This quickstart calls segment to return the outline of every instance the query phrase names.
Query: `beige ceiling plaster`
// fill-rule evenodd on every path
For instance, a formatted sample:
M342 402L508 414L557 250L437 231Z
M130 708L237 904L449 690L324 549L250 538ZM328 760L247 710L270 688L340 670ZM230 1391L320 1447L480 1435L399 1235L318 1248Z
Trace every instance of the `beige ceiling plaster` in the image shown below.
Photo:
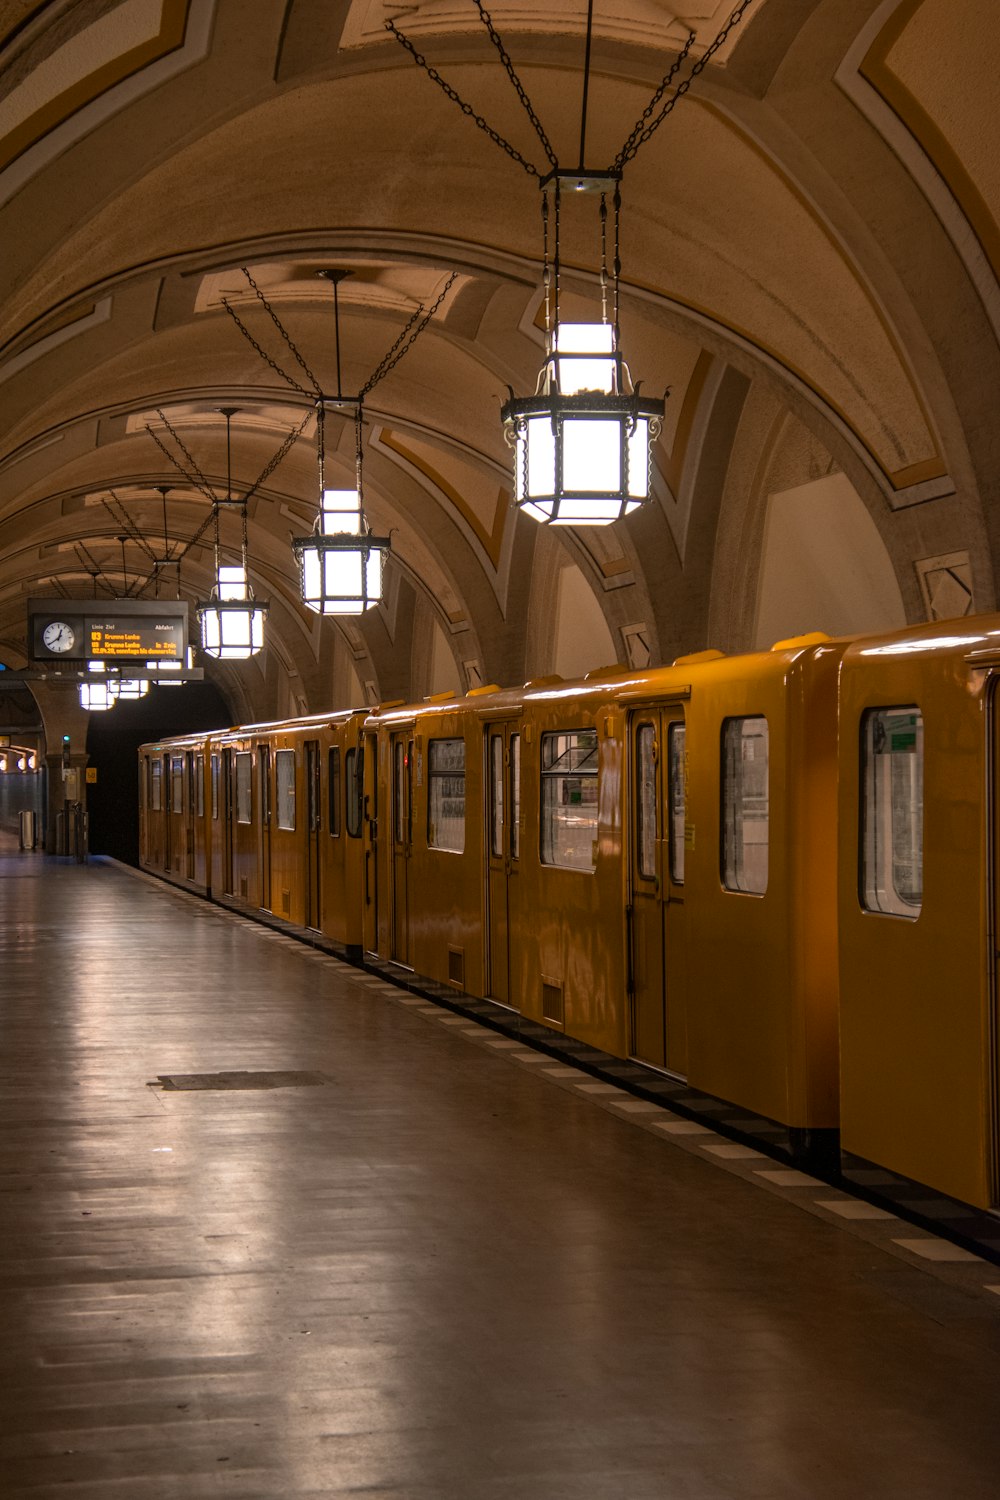
M926 108L886 64L886 52L898 35L899 25L907 26L922 0L884 0L855 38L835 75L837 84L892 148L934 209L965 264L996 334L1000 337L1000 299L995 260L992 264L983 245L996 235L996 201L988 211L979 192ZM954 70L965 41L958 27L947 48L947 67ZM970 231L970 213L976 213L983 229ZM964 99L974 116L978 103L969 92ZM988 45L996 46L995 25Z
M673 120L671 171L675 176L667 207L650 174L653 155L637 159L630 216L629 260L645 268L663 262L665 249L676 299L737 332L813 390L844 423L894 487L903 487L945 472L922 398L888 316L818 208L789 176L740 125L701 99ZM708 196L698 178L709 170L715 190Z
M12 197L28 180L74 142L137 99L205 57L209 51L216 0L124 0L121 5L70 40L34 69L0 106L0 203Z
M866 57L862 70L912 132L960 202L996 272L1000 275L1000 160L994 131L983 128L983 122L1000 118L1000 27L996 0L962 0L962 28L956 27L956 0L903 0Z
M351 273L339 284L338 297L341 318L356 310L388 312L408 319L421 304L428 308L443 290L448 276L434 267L373 258L355 266L334 255L311 257L307 266L285 259L246 265L258 286L272 304L295 300L329 304L329 339L334 337L333 293L330 284L319 276L320 269L346 269ZM194 306L195 314L219 309L224 298L235 306L257 304L258 298L239 267L232 267L202 275ZM444 317L448 304L460 290L458 282L437 315Z
M672 6L660 0L631 0L627 7L618 0L596 0L593 16L594 36L662 50L674 50L686 40L689 30L696 33L693 57L704 51L725 23L734 7L734 0L681 0ZM469 0L428 0L415 4L388 3L384 0L354 0L343 29L341 46L345 51L385 40L385 21L390 15L405 34L423 38L443 33L450 35L486 30ZM552 34L584 38L586 28L586 7L578 0L549 0L542 5L525 0L499 0L488 7L495 25L502 34ZM713 61L722 66L738 39L738 30L723 46ZM751 11L760 13L767 0L757 0Z
M510 493L477 468L438 445L431 445L412 432L400 433L385 425L372 438L372 444L409 472L455 518L489 573L496 576L500 571L511 501Z

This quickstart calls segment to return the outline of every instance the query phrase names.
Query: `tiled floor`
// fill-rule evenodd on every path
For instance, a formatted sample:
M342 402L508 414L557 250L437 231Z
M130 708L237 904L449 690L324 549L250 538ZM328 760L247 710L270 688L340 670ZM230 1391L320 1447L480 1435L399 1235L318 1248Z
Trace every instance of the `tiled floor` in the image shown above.
M921 1500L994 1498L1000 1471L1000 1299L996 1266L932 1259L945 1243L891 1216L848 1220L854 1200L658 1107L635 1110L633 1099L475 1026L436 1025L437 1010L290 940L103 863L84 867L13 854L0 860L0 1286L2 1290L0 1496L59 1500L278 1500L357 1495L383 1500ZM166 1076L235 1074L324 1075L302 1086L166 1089Z

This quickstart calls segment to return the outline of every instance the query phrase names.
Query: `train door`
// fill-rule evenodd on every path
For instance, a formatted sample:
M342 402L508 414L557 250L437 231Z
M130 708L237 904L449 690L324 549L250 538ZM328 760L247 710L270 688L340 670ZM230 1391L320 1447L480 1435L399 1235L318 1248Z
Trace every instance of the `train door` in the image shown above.
M234 843L233 839L234 795L234 751L230 748L225 748L222 757L222 807L223 829L223 892L228 895L232 895L234 891Z
M186 796L185 820L186 828L186 876L190 881L195 879L195 857L196 851L195 828L195 810L196 806L195 785L195 757L192 750L186 753L186 774L185 778Z
M412 731L392 734L390 748L392 772L391 841L392 921L391 958L401 964L410 965L408 877L412 836L412 774L413 744Z
M378 741L376 733L365 732L362 737L358 752L364 773L362 788L363 807L362 830L364 841L364 873L363 946L367 951L377 952L379 941L379 839L380 833L378 799L379 778Z
M269 745L259 745L258 752L259 798L260 818L260 900L261 908L268 911L272 909L271 875L271 826L272 816L271 793L271 753Z
M321 778L319 742L315 740L305 742L306 799L307 803L306 832L306 926L316 931L321 928L320 851L321 817Z
M163 758L164 847L164 869L169 873L173 867L173 848L174 844L172 818L172 784L170 772L170 756L166 754Z
M520 738L515 721L487 725L485 734L486 776L488 821L486 890L488 976L486 994L505 1005L511 1005L510 971L511 967L510 930L511 881L517 878L519 853L520 773Z
M678 1076L687 1076L687 934L684 905L685 817L685 725L682 707L671 705L637 712L632 717L629 741L631 798L630 943L632 1002L632 1053L638 1059Z

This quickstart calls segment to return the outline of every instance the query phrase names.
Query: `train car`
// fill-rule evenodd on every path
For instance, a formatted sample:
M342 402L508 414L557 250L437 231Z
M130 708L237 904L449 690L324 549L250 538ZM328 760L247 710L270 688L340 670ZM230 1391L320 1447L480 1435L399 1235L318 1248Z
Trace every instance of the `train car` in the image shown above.
M357 957L362 949L362 892L364 866L362 711L346 711L288 721L244 726L211 737L211 808L212 890L224 903L255 914L268 915L319 935Z
M998 880L998 753L997 684L1000 679L1000 616L933 624L855 643L844 657L841 682L839 894L842 1090L842 1144L845 1152L983 1209L999 1208L998 1005L996 967Z
M368 943L380 956L474 995L490 997L617 1057L631 1057L798 1131L834 1129L837 1123L837 1001L835 901L837 674L845 643L813 635L740 659L709 652L648 672L600 671L577 683L550 679L511 693L490 688L375 713L367 729L377 744L378 796L385 815L376 848L377 890Z
M139 859L141 867L186 888L208 896L211 888L210 849L208 814L209 801L208 736L203 733L140 746Z

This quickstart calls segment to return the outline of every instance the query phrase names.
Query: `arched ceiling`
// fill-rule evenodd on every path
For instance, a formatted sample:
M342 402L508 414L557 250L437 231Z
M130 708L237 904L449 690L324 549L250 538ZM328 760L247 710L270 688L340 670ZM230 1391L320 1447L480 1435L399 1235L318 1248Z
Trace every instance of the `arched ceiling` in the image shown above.
M208 592L212 559L205 496L178 473L152 435L174 452L162 412L213 485L225 485L224 405L232 406L236 493L253 483L291 431L305 427L250 502L251 575L270 603L274 658L303 706L322 703L338 651L382 694L409 686L413 618L431 617L460 661L488 677L518 674L535 550L559 545L583 570L614 628L644 620L657 646L701 647L719 542L716 529L746 452L753 405L775 404L756 449L761 470L779 417L805 426L870 508L913 610L919 594L907 571L927 548L969 553L982 602L993 599L997 441L985 420L996 363L999 179L986 125L995 118L998 38L986 0L755 0L681 103L626 167L623 188L622 344L635 378L671 394L656 457L653 513L604 533L542 537L510 508L510 464L498 417L508 387L531 389L542 353L538 184L468 121L384 31L394 17L460 93L535 164L545 157L472 3L304 0L9 0L0 10L0 654L13 666L24 661L24 601L30 592L177 588L176 568L153 569L150 555L183 554L180 589L191 600ZM427 330L365 401L365 496L373 526L394 538L388 603L352 627L318 621L301 607L289 539L309 529L316 508L316 440L311 398L257 356L223 307L227 298L260 345L308 390L308 381L244 278L246 265L327 393L337 385L328 268L351 270L341 288L343 389L363 385L415 310L443 298ZM641 0L629 6L596 3L586 153L590 166L610 163L692 29L700 58L731 12L730 0ZM497 0L491 9L527 93L564 165L578 152L585 4ZM564 316L591 317L599 304L595 200L563 201ZM350 484L355 452L349 423L328 421L328 470ZM266 712L276 672L256 663L242 690Z

